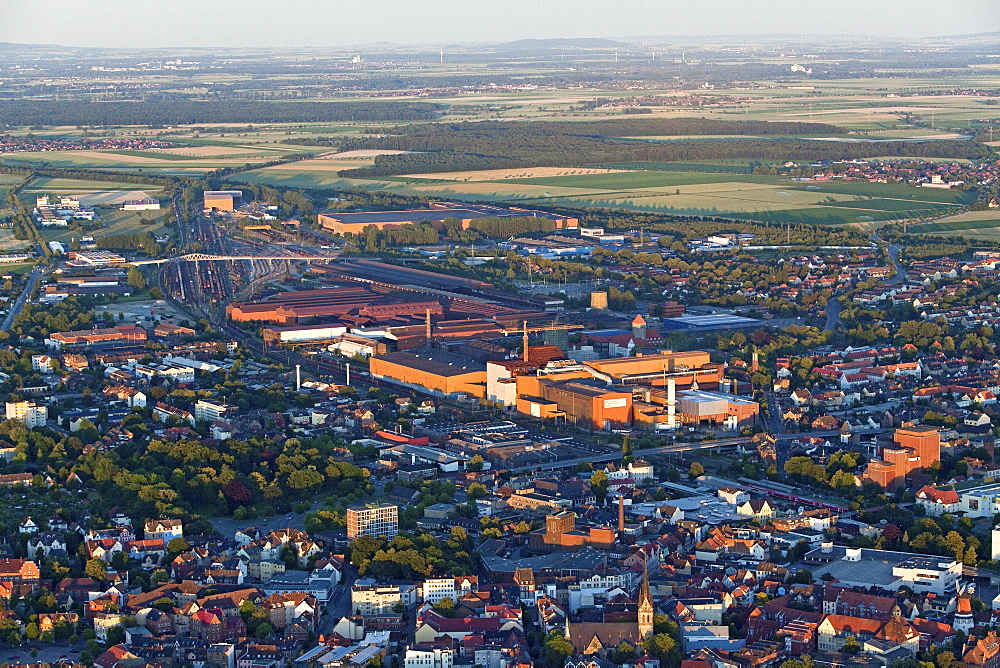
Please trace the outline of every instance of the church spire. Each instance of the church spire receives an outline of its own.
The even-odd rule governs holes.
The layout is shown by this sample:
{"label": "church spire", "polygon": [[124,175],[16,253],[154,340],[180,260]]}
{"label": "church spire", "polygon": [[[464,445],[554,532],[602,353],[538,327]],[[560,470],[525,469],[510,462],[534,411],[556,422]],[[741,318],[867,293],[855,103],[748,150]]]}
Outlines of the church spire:
{"label": "church spire", "polygon": [[654,610],[652,598],[649,587],[648,574],[648,570],[644,563],[644,569],[643,578],[640,590],[638,606],[638,629],[640,638],[644,638],[653,634],[653,620]]}

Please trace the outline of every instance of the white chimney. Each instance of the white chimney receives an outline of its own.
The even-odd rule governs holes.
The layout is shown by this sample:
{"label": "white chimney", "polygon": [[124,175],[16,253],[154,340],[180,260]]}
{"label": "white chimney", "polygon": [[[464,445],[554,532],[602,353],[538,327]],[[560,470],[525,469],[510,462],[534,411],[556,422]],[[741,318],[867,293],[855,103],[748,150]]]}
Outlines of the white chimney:
{"label": "white chimney", "polygon": [[667,381],[667,411],[668,419],[667,423],[668,429],[676,429],[676,382],[674,378],[669,378]]}
{"label": "white chimney", "polygon": [[296,371],[296,391],[301,391],[301,366],[298,364],[295,365]]}

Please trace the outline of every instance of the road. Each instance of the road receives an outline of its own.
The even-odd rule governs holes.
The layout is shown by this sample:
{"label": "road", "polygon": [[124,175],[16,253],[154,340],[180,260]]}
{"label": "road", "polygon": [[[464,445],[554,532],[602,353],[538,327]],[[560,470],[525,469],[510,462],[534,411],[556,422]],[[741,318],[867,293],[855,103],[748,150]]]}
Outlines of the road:
{"label": "road", "polygon": [[835,331],[839,322],[842,309],[842,305],[838,299],[832,297],[827,301],[826,312],[826,321],[824,327],[824,331]]}
{"label": "road", "polygon": [[[782,438],[785,434],[782,406],[778,397],[772,391],[766,394],[768,408],[767,423],[769,431],[776,440],[776,466],[782,479],[786,478],[784,466],[788,459],[790,449],[788,439]],[[832,299],[829,304],[839,303]]]}
{"label": "road", "polygon": [[879,245],[885,245],[887,249],[887,254],[894,267],[896,272],[893,277],[885,280],[884,283],[889,284],[897,284],[905,281],[905,269],[899,259],[899,254],[902,249],[900,245],[889,244],[880,238],[876,230],[870,237],[873,242]]}
{"label": "road", "polygon": [[0,327],[4,331],[9,331],[12,325],[14,319],[22,310],[28,299],[34,290],[41,275],[42,271],[41,267],[36,267],[29,275],[25,288],[11,307],[5,317]]}

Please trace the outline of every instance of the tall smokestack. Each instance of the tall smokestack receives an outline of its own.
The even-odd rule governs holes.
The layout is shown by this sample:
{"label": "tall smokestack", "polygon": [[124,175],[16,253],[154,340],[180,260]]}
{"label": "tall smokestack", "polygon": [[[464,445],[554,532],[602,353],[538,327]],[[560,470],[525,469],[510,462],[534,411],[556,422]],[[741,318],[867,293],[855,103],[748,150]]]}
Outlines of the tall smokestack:
{"label": "tall smokestack", "polygon": [[430,344],[432,340],[432,334],[431,311],[429,307],[426,309],[425,324],[426,343]]}
{"label": "tall smokestack", "polygon": [[525,362],[529,362],[529,337],[528,324],[526,320],[523,323],[523,358]]}
{"label": "tall smokestack", "polygon": [[751,370],[754,374],[759,371],[759,354],[756,350],[752,354],[752,358]]}
{"label": "tall smokestack", "polygon": [[296,391],[301,391],[301,366],[298,364],[295,365],[296,371]]}
{"label": "tall smokestack", "polygon": [[676,380],[672,377],[667,380],[667,401],[668,429],[676,429]]}
{"label": "tall smokestack", "polygon": [[620,537],[624,533],[625,527],[625,519],[624,500],[624,496],[620,494],[619,498],[618,511],[618,532]]}
{"label": "tall smokestack", "polygon": [[736,395],[737,393],[738,395],[738,380],[739,379],[735,378],[732,381],[732,394]]}

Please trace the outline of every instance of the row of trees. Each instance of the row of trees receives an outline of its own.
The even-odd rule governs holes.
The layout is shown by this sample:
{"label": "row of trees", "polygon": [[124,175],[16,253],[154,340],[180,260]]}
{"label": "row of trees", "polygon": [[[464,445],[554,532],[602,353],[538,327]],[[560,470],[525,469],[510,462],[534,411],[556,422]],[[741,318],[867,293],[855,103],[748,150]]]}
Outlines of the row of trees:
{"label": "row of trees", "polygon": [[0,101],[0,117],[12,126],[59,125],[116,126],[121,125],[173,125],[207,123],[267,123],[361,121],[401,121],[430,120],[437,117],[442,108],[437,104],[422,102],[358,101],[339,103],[328,102],[243,100],[116,102],[95,102],[13,99]]}

